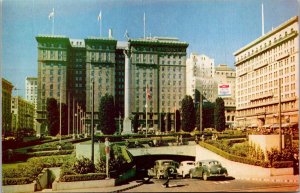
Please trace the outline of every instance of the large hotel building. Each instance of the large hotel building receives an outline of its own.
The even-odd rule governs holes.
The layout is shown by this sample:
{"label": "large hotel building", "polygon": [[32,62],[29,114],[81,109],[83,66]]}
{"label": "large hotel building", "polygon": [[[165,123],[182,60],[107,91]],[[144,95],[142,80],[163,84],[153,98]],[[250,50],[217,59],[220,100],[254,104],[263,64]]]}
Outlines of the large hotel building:
{"label": "large hotel building", "polygon": [[[65,36],[48,36],[40,35],[36,37],[38,44],[38,100],[37,109],[41,132],[46,129],[46,103],[47,99],[52,97],[67,104],[73,109],[73,106],[80,109],[86,113],[86,126],[89,127],[90,114],[92,107],[92,97],[94,97],[94,111],[97,125],[97,114],[101,97],[107,93],[114,96],[117,113],[124,118],[124,94],[125,72],[125,49],[131,53],[130,60],[130,94],[129,92],[131,114],[138,114],[140,117],[140,123],[145,125],[146,115],[146,88],[148,84],[152,96],[148,103],[148,124],[154,123],[155,128],[159,128],[160,123],[159,118],[162,113],[174,113],[174,107],[180,108],[180,102],[183,98],[185,94],[186,49],[188,44],[175,38],[163,38],[155,37],[143,39],[130,39],[125,42],[118,41],[112,38],[111,31],[108,38],[99,37],[95,37],[83,39],[70,39]],[[71,110],[70,123],[72,128],[73,110]],[[94,96],[92,96],[92,89],[94,86]]]}
{"label": "large hotel building", "polygon": [[[236,70],[236,95],[237,119],[239,127],[253,127],[255,128],[268,127],[279,128],[279,117],[281,117],[283,128],[290,127],[297,128],[299,116],[299,31],[298,17],[293,17],[281,25],[264,35],[238,50],[234,53]],[[279,116],[279,95],[281,95],[281,116]],[[279,88],[279,81],[281,81],[281,88]]]}

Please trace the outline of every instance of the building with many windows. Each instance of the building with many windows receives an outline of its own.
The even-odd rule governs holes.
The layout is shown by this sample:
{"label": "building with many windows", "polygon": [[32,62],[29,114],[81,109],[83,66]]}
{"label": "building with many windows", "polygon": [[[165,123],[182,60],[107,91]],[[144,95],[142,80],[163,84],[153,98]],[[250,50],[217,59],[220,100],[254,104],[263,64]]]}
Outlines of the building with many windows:
{"label": "building with many windows", "polygon": [[19,129],[24,129],[22,128],[30,129],[34,129],[34,115],[35,109],[34,104],[26,100],[19,96],[15,96],[13,97],[12,98],[11,106],[12,118],[12,124],[13,132],[15,132]]}
{"label": "building with many windows", "polygon": [[[59,101],[61,93],[61,101],[70,107],[70,126],[74,125],[73,120],[78,108],[86,112],[85,121],[86,128],[90,128],[90,113],[92,109],[92,99],[94,99],[95,125],[97,123],[97,114],[101,97],[106,94],[110,94],[114,96],[117,112],[120,116],[124,117],[125,62],[125,49],[129,49],[131,53],[130,90],[129,96],[131,100],[130,106],[131,114],[138,114],[140,117],[141,124],[145,124],[145,119],[146,87],[148,84],[152,97],[149,102],[148,115],[147,119],[157,127],[161,113],[174,112],[174,107],[179,108],[181,106],[180,102],[185,94],[185,67],[187,43],[181,42],[175,38],[160,38],[156,37],[144,39],[131,39],[127,42],[119,42],[113,38],[110,32],[109,38],[99,37],[92,37],[84,39],[70,39],[64,36],[46,36],[40,35],[36,37],[38,44],[38,103],[37,108],[38,116],[37,120],[40,122],[42,130],[46,130],[46,106],[47,98],[52,97]],[[94,96],[91,94],[94,87]]]}
{"label": "building with many windows", "polygon": [[174,121],[174,110],[181,108],[181,100],[185,97],[186,75],[185,73],[186,69],[186,49],[189,45],[185,42],[182,42],[175,38],[151,37],[153,38],[139,39],[133,39],[129,40],[129,50],[131,50],[131,65],[132,63],[131,72],[131,90],[130,95],[131,99],[131,106],[130,108],[133,114],[138,114],[142,124],[145,126],[146,116],[146,91],[147,85],[151,96],[147,103],[147,119],[149,125],[155,128],[160,128],[161,122],[161,114],[171,113],[172,117],[172,121]]}
{"label": "building with many windows", "polygon": [[235,125],[235,115],[236,111],[235,99],[236,101],[235,94],[235,88],[236,74],[234,69],[225,64],[221,64],[215,67],[215,80],[217,81],[218,85],[228,85],[230,90],[230,96],[224,97],[222,97],[224,101],[225,109],[225,113],[226,127],[231,128],[233,128]]}
{"label": "building with many windows", "polygon": [[37,86],[37,77],[26,77],[25,84],[25,99],[30,102],[34,104],[36,109],[37,103],[37,95],[38,91]]}
{"label": "building with many windows", "polygon": [[12,83],[7,80],[3,78],[2,79],[2,118],[2,133],[4,136],[8,134],[8,133],[12,131],[12,127],[11,123],[12,119],[11,109],[12,93],[13,86]]}
{"label": "building with many windows", "polygon": [[214,59],[210,58],[207,56],[203,54],[200,55],[196,53],[191,53],[188,59],[187,58],[186,77],[186,82],[187,80],[186,89],[186,94],[192,96],[193,100],[195,96],[195,90],[198,90],[205,98],[207,100],[214,103],[217,97],[217,83],[214,78],[215,73],[214,64]]}
{"label": "building with many windows", "polygon": [[[239,127],[279,128],[279,119],[281,118],[283,128],[297,127],[299,118],[299,29],[298,17],[296,16],[285,22],[271,31],[238,50],[234,53],[236,70],[236,98],[237,122]],[[279,114],[279,105],[281,97],[281,114]]]}

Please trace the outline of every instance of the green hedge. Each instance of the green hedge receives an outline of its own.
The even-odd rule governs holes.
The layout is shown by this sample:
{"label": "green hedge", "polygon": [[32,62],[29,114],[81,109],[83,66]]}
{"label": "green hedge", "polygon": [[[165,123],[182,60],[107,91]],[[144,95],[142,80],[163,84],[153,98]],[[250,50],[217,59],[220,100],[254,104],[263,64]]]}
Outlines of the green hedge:
{"label": "green hedge", "polygon": [[286,168],[293,167],[293,161],[276,161],[272,163],[272,167],[277,168]]}
{"label": "green hedge", "polygon": [[269,162],[263,161],[262,160],[248,159],[247,158],[234,155],[228,153],[214,146],[201,141],[200,143],[199,141],[199,145],[227,159],[233,161],[247,164],[264,167],[270,167],[270,166]]}
{"label": "green hedge", "polygon": [[7,185],[17,185],[28,184],[32,182],[32,180],[30,178],[26,177],[21,177],[19,178],[3,178],[2,182],[4,186]]}
{"label": "green hedge", "polygon": [[90,173],[88,174],[84,174],[68,175],[64,175],[60,180],[63,182],[68,182],[81,181],[98,180],[102,180],[106,178],[106,174],[102,173]]}
{"label": "green hedge", "polygon": [[61,155],[65,155],[70,154],[74,151],[72,150],[59,150],[61,151],[56,150],[58,151],[48,152],[37,152],[27,153],[28,157],[35,157],[48,156]]}

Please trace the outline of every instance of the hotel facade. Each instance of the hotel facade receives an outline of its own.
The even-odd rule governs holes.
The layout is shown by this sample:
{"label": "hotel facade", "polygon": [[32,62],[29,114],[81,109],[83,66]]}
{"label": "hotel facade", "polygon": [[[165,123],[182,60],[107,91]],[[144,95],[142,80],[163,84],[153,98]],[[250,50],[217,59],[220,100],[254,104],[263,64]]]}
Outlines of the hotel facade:
{"label": "hotel facade", "polygon": [[[110,93],[114,97],[118,115],[124,118],[124,99],[125,77],[125,63],[126,57],[123,51],[130,50],[130,79],[129,83],[130,111],[131,115],[138,114],[140,119],[140,124],[145,125],[146,117],[146,87],[149,86],[152,99],[148,101],[147,116],[148,124],[159,128],[160,123],[159,118],[161,114],[169,112],[174,114],[174,107],[179,109],[181,105],[181,101],[185,95],[186,77],[185,79],[186,49],[188,44],[180,41],[176,38],[165,38],[155,37],[143,39],[130,39],[125,42],[118,41],[113,39],[111,30],[108,38],[100,37],[94,37],[83,39],[70,39],[65,36],[50,36],[40,35],[36,37],[38,44],[38,103],[37,105],[38,119],[42,133],[46,128],[46,104],[47,98],[55,98],[58,102],[61,98],[62,103],[68,104],[71,110],[70,121],[71,131],[73,126],[74,113],[78,112],[78,108],[86,114],[82,118],[86,119],[85,126],[89,128],[90,124],[92,105],[92,100],[94,97],[95,126],[97,123],[97,112],[99,112],[100,97]],[[94,87],[94,96],[91,94]]]}
{"label": "hotel facade", "polygon": [[[283,128],[297,128],[299,117],[299,28],[298,16],[297,16],[290,19],[271,31],[238,50],[234,53],[236,70],[236,106],[237,114],[236,118],[238,127],[243,128],[247,127],[260,128],[279,128],[279,118],[281,118]],[[279,95],[281,95],[281,117],[279,114]],[[281,81],[281,88],[279,88],[279,81]]]}

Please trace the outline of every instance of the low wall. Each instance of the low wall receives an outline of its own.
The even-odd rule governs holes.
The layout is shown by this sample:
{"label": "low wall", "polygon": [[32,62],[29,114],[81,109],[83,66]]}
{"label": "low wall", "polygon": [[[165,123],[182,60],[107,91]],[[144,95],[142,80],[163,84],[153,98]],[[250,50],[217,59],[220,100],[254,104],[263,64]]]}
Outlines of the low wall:
{"label": "low wall", "polygon": [[36,184],[34,183],[30,183],[32,184],[16,185],[10,185],[2,186],[2,192],[5,193],[17,193],[34,192],[35,190],[35,188]]}
{"label": "low wall", "polygon": [[48,175],[49,177],[48,172],[50,171],[46,168],[44,168],[41,173],[40,173],[35,181],[36,183],[36,190],[39,191],[48,187]]}
{"label": "low wall", "polygon": [[96,180],[84,181],[66,182],[61,182],[57,180],[60,178],[58,178],[53,182],[52,186],[52,189],[53,191],[62,190],[83,189],[88,188],[98,188],[107,187],[111,187],[115,186],[115,179]]}
{"label": "low wall", "polygon": [[115,185],[119,185],[128,181],[136,176],[136,168],[134,168],[136,167],[132,168],[127,171],[121,175],[116,179],[116,181]]}
{"label": "low wall", "polygon": [[293,169],[292,167],[290,168],[270,168],[270,175],[273,176],[289,175],[293,175]]}
{"label": "low wall", "polygon": [[208,150],[207,149],[197,145],[196,150],[196,161],[197,161],[205,159],[215,159],[219,161],[222,165],[223,166],[227,168],[229,176],[236,177],[266,177],[280,175],[293,175],[293,168],[265,168],[258,166],[250,165],[232,161],[224,158],[217,154]]}

